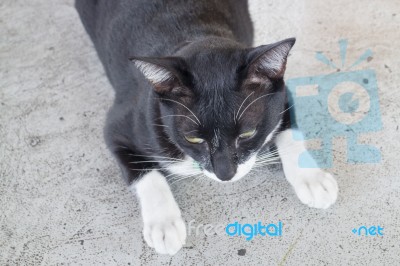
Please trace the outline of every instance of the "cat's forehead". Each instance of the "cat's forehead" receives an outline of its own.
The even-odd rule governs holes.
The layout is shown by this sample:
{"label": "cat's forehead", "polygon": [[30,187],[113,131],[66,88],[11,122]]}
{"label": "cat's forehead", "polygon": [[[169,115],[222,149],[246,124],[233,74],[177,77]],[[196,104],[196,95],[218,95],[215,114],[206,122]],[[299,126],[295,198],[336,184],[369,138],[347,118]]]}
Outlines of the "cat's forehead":
{"label": "cat's forehead", "polygon": [[244,55],[242,50],[224,49],[212,49],[214,50],[203,51],[195,54],[191,56],[188,60],[189,66],[192,72],[196,74],[211,73],[215,74],[222,73],[226,73],[225,74],[236,71],[238,65],[242,64],[244,60]]}
{"label": "cat's forehead", "polygon": [[198,100],[194,107],[199,118],[202,123],[204,129],[210,137],[235,135],[235,131],[241,131],[254,128],[263,118],[265,104],[262,97],[257,101],[256,99],[260,97],[258,94],[250,92],[239,91],[219,90],[213,93],[199,99]]}
{"label": "cat's forehead", "polygon": [[193,77],[195,82],[202,83],[206,83],[227,81],[235,77],[236,71],[239,65],[243,64],[243,58],[242,51],[238,50],[226,49],[213,49],[196,53],[186,59],[188,64],[189,70]]}
{"label": "cat's forehead", "polygon": [[[235,49],[230,50],[218,49],[214,49],[201,52],[194,55],[188,60],[190,71],[193,76],[192,90],[195,92],[195,98],[190,104],[202,122],[205,130],[215,139],[219,136],[227,135],[231,131],[237,128],[241,123],[238,122],[238,109],[243,100],[248,96],[249,92],[244,90],[244,81],[246,77],[240,74],[239,70],[243,65],[245,60],[243,50]],[[241,121],[245,120],[245,116],[243,116]]]}
{"label": "cat's forehead", "polygon": [[238,102],[237,97],[237,93],[229,89],[229,87],[225,85],[227,87],[213,87],[209,86],[203,90],[207,91],[201,94],[197,102],[197,107],[203,120],[205,120],[209,128],[215,128],[218,126],[223,129],[224,128],[230,128],[235,122],[234,118],[235,114],[235,110]]}
{"label": "cat's forehead", "polygon": [[209,54],[202,56],[191,64],[191,73],[193,78],[192,83],[192,89],[198,97],[198,101],[219,113],[223,109],[230,108],[225,104],[232,104],[235,99],[234,94],[241,89],[240,88],[241,81],[237,70],[240,64],[240,60],[233,59],[225,55],[220,55],[212,56]]}

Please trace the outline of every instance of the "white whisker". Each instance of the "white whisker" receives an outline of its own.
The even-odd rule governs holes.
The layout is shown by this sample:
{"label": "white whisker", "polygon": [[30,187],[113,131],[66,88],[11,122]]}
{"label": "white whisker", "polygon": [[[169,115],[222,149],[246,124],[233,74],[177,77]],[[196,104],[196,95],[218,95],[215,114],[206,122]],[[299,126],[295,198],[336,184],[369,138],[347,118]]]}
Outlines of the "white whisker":
{"label": "white whisker", "polygon": [[147,168],[139,169],[141,168],[137,169],[133,168],[129,168],[130,170],[137,171],[149,171],[158,170],[156,171],[166,170],[166,168]]}
{"label": "white whisker", "polygon": [[235,122],[237,120],[237,116],[239,113],[243,105],[248,98],[253,94],[254,94],[254,91],[248,95],[244,100],[240,106],[237,112],[237,114],[234,118]]}
{"label": "white whisker", "polygon": [[195,181],[200,179],[202,175],[199,174],[198,176],[193,179],[191,183],[193,183]]}
{"label": "white whisker", "polygon": [[176,161],[136,161],[134,162],[129,162],[129,164],[133,164],[144,163],[179,163]]}
{"label": "white whisker", "polygon": [[280,113],[281,114],[285,113],[287,111],[293,107],[294,105],[293,103],[292,105]]}
{"label": "white whisker", "polygon": [[275,93],[268,93],[270,94],[266,94],[259,97],[254,100],[248,105],[247,106],[242,112],[237,120],[241,120],[240,119],[247,109],[254,103],[258,100],[264,97],[274,94]]}
{"label": "white whisker", "polygon": [[201,125],[201,123],[197,116],[185,105],[184,104],[174,100],[162,98],[159,99],[169,101],[179,104],[185,108],[195,117],[198,122],[198,125]]}
{"label": "white whisker", "polygon": [[170,184],[172,185],[177,182],[190,178],[196,177],[198,174],[192,174],[194,175],[189,175],[177,180],[176,180]]}
{"label": "white whisker", "polygon": [[160,124],[152,124],[152,125],[161,127],[165,127],[169,128],[169,126]]}
{"label": "white whisker", "polygon": [[185,115],[166,115],[158,118],[160,119],[166,117],[184,117],[189,119],[194,123],[197,125],[199,125],[196,121]]}
{"label": "white whisker", "polygon": [[194,130],[190,130],[192,131],[185,132],[185,134],[190,134],[188,133],[199,131],[196,129]]}
{"label": "white whisker", "polygon": [[128,149],[129,151],[129,148],[125,146],[117,145],[118,146],[114,146],[116,147],[124,149]]}
{"label": "white whisker", "polygon": [[172,160],[180,162],[184,162],[184,160],[176,158],[169,157],[163,156],[157,156],[147,155],[149,156],[145,155],[140,155],[128,154],[129,156],[138,157],[156,158],[163,158],[168,160]]}
{"label": "white whisker", "polygon": [[201,174],[197,172],[193,172],[193,173],[186,174],[184,175],[180,175],[170,178],[167,179],[170,181],[175,181],[177,179],[189,177],[195,176]]}

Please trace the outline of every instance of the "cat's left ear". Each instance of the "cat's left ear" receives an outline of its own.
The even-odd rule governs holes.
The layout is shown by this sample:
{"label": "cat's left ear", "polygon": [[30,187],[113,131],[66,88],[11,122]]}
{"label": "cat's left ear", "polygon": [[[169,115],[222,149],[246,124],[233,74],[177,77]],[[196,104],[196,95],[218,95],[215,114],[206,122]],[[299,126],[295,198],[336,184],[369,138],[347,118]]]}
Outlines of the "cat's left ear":
{"label": "cat's left ear", "polygon": [[287,58],[291,49],[295,43],[295,38],[290,38],[273,44],[260,46],[253,49],[249,52],[248,57],[248,64],[249,68],[248,73],[248,77],[251,82],[260,83],[264,82],[266,78],[271,79],[279,79],[283,78],[286,67]]}
{"label": "cat's left ear", "polygon": [[181,70],[185,68],[183,59],[176,57],[165,57],[161,58],[143,57],[133,57],[129,60],[133,62],[136,67],[144,76],[150,83],[156,92],[161,95],[165,95],[169,94],[171,95],[175,94],[178,96],[182,94],[186,91],[183,85],[182,80],[183,80]]}

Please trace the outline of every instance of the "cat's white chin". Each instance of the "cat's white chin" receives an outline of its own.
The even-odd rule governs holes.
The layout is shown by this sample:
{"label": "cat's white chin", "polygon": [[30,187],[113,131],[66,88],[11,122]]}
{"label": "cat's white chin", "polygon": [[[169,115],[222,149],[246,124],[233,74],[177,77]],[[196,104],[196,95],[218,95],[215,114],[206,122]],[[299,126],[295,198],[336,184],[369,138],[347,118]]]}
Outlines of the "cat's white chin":
{"label": "cat's white chin", "polygon": [[237,181],[241,179],[249,173],[253,167],[255,163],[257,154],[254,154],[245,162],[241,164],[238,165],[236,173],[233,178],[227,181],[223,181],[218,178],[215,174],[210,172],[206,170],[203,170],[203,174],[212,179],[219,182],[233,182]]}

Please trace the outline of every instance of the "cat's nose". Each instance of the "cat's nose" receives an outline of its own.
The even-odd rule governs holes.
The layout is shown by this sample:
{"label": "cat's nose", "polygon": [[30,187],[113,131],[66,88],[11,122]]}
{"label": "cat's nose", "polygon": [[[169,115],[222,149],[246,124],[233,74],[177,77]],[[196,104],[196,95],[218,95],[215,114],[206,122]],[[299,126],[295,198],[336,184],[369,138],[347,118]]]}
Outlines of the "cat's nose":
{"label": "cat's nose", "polygon": [[219,165],[215,166],[214,167],[214,172],[218,179],[219,179],[222,181],[228,181],[232,179],[235,176],[236,172],[236,168],[233,164],[225,163],[216,163]]}
{"label": "cat's nose", "polygon": [[225,146],[226,147],[222,147],[213,154],[212,158],[212,162],[214,173],[219,180],[224,181],[228,181],[232,179],[235,175],[237,170],[237,166],[234,161],[231,155],[232,153],[229,149],[229,148]]}

